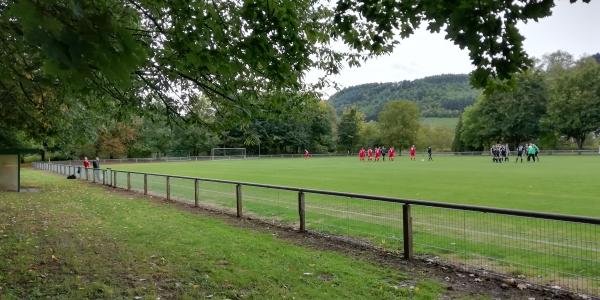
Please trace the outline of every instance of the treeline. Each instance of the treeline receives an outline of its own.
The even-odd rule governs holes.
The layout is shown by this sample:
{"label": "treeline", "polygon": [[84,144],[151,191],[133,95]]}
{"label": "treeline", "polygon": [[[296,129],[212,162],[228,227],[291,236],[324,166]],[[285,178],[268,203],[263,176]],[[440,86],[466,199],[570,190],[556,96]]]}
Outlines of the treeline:
{"label": "treeline", "polygon": [[[44,121],[52,124],[51,130],[45,131],[39,130],[37,135],[31,135],[35,131],[13,127],[0,127],[0,147],[27,147],[44,149],[44,155],[49,154],[52,159],[69,159],[98,156],[108,158],[166,156],[209,155],[211,149],[217,147],[246,147],[248,154],[291,153],[299,153],[306,148],[314,152],[324,152],[335,151],[335,141],[336,116],[333,109],[327,102],[319,100],[315,95],[302,93],[263,95],[263,97],[280,98],[280,100],[270,99],[255,103],[257,113],[250,124],[242,126],[230,115],[238,112],[232,108],[211,106],[208,100],[200,98],[190,102],[195,103],[185,115],[177,117],[165,112],[165,107],[160,103],[134,109],[126,109],[104,98],[103,103],[112,103],[112,105],[93,105],[94,101],[85,106],[73,106],[66,110],[62,110],[58,107],[45,117]],[[267,103],[281,103],[275,106]]]}
{"label": "treeline", "polygon": [[346,88],[332,95],[329,100],[339,114],[346,108],[354,106],[364,113],[367,120],[376,120],[379,114],[387,102],[399,99],[406,99],[416,102],[423,117],[458,117],[468,105],[473,104],[480,91],[472,88],[469,80],[469,75],[463,74],[447,74],[427,77],[411,81],[407,81],[384,83],[373,83],[354,86]]}
{"label": "treeline", "polygon": [[562,148],[572,143],[580,150],[587,144],[592,145],[600,132],[600,54],[576,60],[568,53],[559,51],[545,56],[534,69],[514,75],[511,80],[493,82],[471,107],[467,108],[458,122],[453,147],[454,151],[473,150],[480,150],[495,142],[508,143],[513,146],[527,142],[535,142],[542,147],[553,149]]}

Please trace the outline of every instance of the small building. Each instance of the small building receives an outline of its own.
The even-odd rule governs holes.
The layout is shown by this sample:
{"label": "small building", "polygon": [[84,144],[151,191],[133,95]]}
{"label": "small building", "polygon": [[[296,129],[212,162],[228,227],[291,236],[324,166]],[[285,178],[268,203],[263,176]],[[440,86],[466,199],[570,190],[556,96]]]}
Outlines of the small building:
{"label": "small building", "polygon": [[19,192],[21,191],[20,168],[20,164],[21,158],[23,154],[32,153],[39,153],[39,150],[31,149],[0,149],[0,191],[12,191]]}

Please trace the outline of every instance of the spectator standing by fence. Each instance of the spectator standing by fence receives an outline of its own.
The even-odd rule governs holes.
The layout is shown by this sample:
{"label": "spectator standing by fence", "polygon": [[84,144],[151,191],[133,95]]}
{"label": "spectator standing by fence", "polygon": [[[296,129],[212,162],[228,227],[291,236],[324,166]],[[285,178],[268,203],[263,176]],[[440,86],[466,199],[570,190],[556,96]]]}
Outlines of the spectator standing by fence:
{"label": "spectator standing by fence", "polygon": [[100,162],[98,157],[96,157],[92,162],[94,177],[95,179],[99,181],[100,180],[99,171],[100,166]]}
{"label": "spectator standing by fence", "polygon": [[[86,173],[87,174],[87,169],[90,168],[90,163],[87,157],[84,157],[83,164],[84,169]],[[80,171],[79,173],[81,173]],[[86,178],[87,176],[86,174]]]}

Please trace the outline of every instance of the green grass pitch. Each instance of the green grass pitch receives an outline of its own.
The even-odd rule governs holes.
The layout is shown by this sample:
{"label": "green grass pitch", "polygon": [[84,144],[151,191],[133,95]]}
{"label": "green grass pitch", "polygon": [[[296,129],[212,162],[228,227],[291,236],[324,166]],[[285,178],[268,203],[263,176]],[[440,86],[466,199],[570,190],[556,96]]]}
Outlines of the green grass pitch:
{"label": "green grass pitch", "polygon": [[493,164],[489,157],[468,157],[434,156],[434,162],[424,161],[419,156],[417,161],[409,161],[405,155],[392,162],[359,162],[357,158],[274,159],[158,163],[114,165],[114,169],[251,182],[387,196],[535,211],[600,217],[600,156],[553,156],[541,157],[541,163],[515,163],[514,156],[509,163]]}
{"label": "green grass pitch", "polygon": [[[598,156],[542,156],[539,163],[515,162],[513,156],[508,163],[494,164],[489,157],[434,156],[434,161],[423,160],[422,155],[414,162],[403,156],[392,162],[360,162],[354,157],[295,159],[258,159],[112,165],[113,169],[231,180],[378,195],[575,215],[600,217]],[[586,291],[600,290],[600,230],[598,226],[417,206],[412,206],[415,253],[436,255],[458,263],[499,272],[525,275],[532,281],[549,284],[584,286]],[[399,250],[402,246],[402,205],[341,197],[306,194],[306,220],[308,229],[365,240],[386,249]],[[244,212],[265,218],[296,224],[298,220],[297,193],[244,186],[242,190]],[[227,184],[200,182],[199,203],[229,209],[235,209],[235,186]],[[192,203],[194,193],[193,180],[171,178],[171,197]],[[166,183],[164,177],[148,176],[149,194],[164,196]],[[142,175],[131,174],[132,189],[140,191],[144,188]],[[118,173],[117,186],[126,187],[126,173]]]}

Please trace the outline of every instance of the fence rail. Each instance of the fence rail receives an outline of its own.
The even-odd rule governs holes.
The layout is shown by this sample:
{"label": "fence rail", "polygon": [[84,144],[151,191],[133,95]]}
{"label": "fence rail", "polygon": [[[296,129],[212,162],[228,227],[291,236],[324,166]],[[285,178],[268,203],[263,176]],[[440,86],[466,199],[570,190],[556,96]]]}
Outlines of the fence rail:
{"label": "fence rail", "polygon": [[415,255],[428,257],[474,272],[485,272],[520,278],[531,284],[568,290],[572,292],[600,297],[600,218],[545,213],[379,196],[216,179],[104,169],[86,169],[70,165],[40,162],[32,164],[36,168],[66,175],[74,175],[79,179],[165,198],[170,201],[182,201],[198,206],[209,206],[228,211],[238,216],[251,215],[295,226],[301,231],[308,230],[355,239],[388,250],[402,252],[405,258],[410,259]]}

